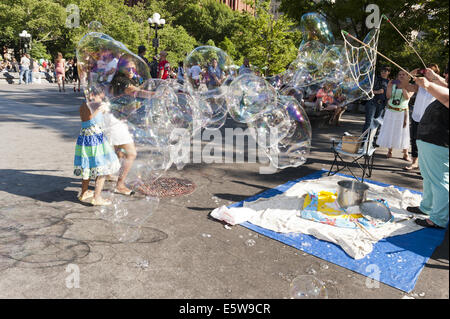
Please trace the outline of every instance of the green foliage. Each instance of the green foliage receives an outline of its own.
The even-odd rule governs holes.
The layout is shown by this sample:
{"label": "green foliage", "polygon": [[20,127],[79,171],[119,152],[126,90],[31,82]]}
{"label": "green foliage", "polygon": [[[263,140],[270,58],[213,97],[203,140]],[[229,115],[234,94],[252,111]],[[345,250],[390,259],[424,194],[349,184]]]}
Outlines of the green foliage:
{"label": "green foliage", "polygon": [[207,46],[215,46],[215,42],[211,39],[209,39],[206,43]]}
{"label": "green foliage", "polygon": [[298,31],[294,30],[292,21],[283,15],[276,20],[270,9],[270,0],[261,0],[257,6],[253,5],[255,11],[255,15],[243,13],[239,20],[240,29],[232,36],[231,40],[235,45],[237,49],[239,62],[245,57],[249,57],[250,63],[262,69],[267,68],[267,74],[271,75],[283,72],[288,64],[294,60],[297,54],[297,43],[294,41],[299,39]]}
{"label": "green foliage", "polygon": [[[188,32],[198,40],[200,44],[204,44],[210,39],[219,44],[226,37],[230,37],[236,27],[236,19],[239,15],[238,13],[233,11],[226,5],[216,0],[180,1],[172,0],[168,6],[176,17],[174,22],[185,27]],[[179,4],[178,7],[174,4]]]}
{"label": "green foliage", "polygon": [[239,59],[238,53],[235,45],[228,37],[224,37],[226,38],[221,42],[219,43],[218,47],[223,50],[235,61]]}
{"label": "green foliage", "polygon": [[30,52],[31,56],[32,57],[36,59],[42,59],[40,58],[47,59],[51,59],[51,58],[50,54],[47,53],[47,49],[45,45],[41,42],[39,42],[33,41],[32,44]]}
{"label": "green foliage", "polygon": [[164,50],[168,52],[168,60],[171,65],[174,66],[185,59],[186,55],[190,53],[194,49],[196,45],[196,40],[186,32],[186,30],[181,26],[173,27],[169,25],[160,30],[161,39],[160,37],[160,45]]}

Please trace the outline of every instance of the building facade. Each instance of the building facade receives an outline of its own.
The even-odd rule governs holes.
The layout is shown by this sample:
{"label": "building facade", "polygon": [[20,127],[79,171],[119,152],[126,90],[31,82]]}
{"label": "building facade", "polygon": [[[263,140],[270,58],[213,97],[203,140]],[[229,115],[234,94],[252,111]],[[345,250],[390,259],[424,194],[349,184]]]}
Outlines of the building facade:
{"label": "building facade", "polygon": [[244,0],[219,0],[220,2],[225,4],[229,6],[232,10],[239,11],[247,11],[252,12],[253,10],[250,5],[246,4]]}

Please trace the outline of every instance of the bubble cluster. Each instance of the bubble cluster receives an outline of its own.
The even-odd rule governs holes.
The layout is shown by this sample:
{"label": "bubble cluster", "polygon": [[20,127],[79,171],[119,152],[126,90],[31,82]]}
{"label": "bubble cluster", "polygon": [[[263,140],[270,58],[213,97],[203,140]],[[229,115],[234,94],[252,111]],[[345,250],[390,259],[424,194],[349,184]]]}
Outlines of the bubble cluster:
{"label": "bubble cluster", "polygon": [[[275,168],[297,167],[305,163],[310,153],[312,130],[308,117],[306,101],[321,91],[333,105],[344,105],[362,97],[362,91],[351,77],[352,68],[370,69],[371,63],[362,56],[357,65],[349,65],[345,56],[345,48],[336,43],[325,19],[317,13],[308,13],[302,17],[300,26],[305,36],[299,47],[298,56],[284,73],[265,78],[253,69],[238,76],[238,68],[226,52],[214,46],[199,46],[188,54],[184,61],[185,79],[151,79],[148,65],[144,60],[129,50],[124,44],[101,32],[101,25],[97,22],[91,22],[88,33],[80,40],[77,48],[78,68],[88,107],[93,111],[103,108],[107,122],[104,126],[125,125],[136,147],[137,157],[128,175],[127,184],[136,190],[157,180],[174,164],[180,171],[189,160],[191,139],[195,134],[205,129],[219,129],[225,125],[228,116],[236,122],[245,124],[249,127],[259,146]],[[365,41],[370,42],[370,33]]]}
{"label": "bubble cluster", "polygon": [[[347,48],[342,44],[337,43],[325,19],[319,13],[306,13],[301,17],[300,28],[304,35],[303,40],[299,47],[297,58],[292,62],[284,73],[273,77],[279,79],[277,82],[280,87],[295,89],[302,92],[304,101],[314,101],[322,97],[318,96],[320,90],[325,90],[326,95],[329,96],[327,104],[342,107],[360,99],[367,99],[372,91],[374,75],[374,60],[370,52],[358,51],[357,47]],[[374,28],[367,35],[363,41],[367,44],[372,45],[376,42],[377,32]],[[354,57],[354,61],[348,57]],[[316,111],[313,107],[310,111]]]}

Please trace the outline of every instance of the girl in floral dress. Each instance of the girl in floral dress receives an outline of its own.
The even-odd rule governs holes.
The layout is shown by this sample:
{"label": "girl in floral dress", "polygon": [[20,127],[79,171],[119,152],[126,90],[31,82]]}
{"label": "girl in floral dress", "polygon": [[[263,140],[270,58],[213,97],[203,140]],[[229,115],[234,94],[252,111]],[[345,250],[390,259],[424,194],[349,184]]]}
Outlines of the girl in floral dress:
{"label": "girl in floral dress", "polygon": [[[91,93],[89,106],[84,102],[80,108],[80,115],[82,127],[76,145],[74,163],[74,175],[82,177],[82,188],[78,198],[80,201],[90,203],[95,206],[100,205],[110,205],[111,201],[101,197],[101,193],[105,182],[106,176],[116,173],[120,168],[120,163],[112,147],[108,142],[101,127],[103,120],[103,116],[104,108],[101,102],[102,98],[101,95]],[[95,179],[95,192],[88,190],[90,179]]]}

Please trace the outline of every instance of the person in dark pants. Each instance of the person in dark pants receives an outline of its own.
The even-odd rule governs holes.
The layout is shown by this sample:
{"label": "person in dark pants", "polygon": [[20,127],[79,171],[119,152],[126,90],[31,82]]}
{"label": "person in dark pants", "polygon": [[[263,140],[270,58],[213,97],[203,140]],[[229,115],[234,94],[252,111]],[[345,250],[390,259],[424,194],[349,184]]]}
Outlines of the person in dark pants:
{"label": "person in dark pants", "polygon": [[371,125],[372,121],[380,116],[382,111],[385,107],[387,99],[386,94],[389,81],[389,76],[391,71],[391,67],[383,67],[380,72],[380,76],[376,79],[373,90],[374,97],[366,103],[365,110],[365,122],[363,127],[362,132],[365,132]]}

